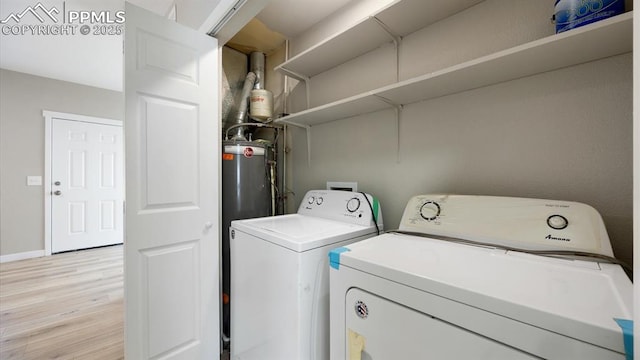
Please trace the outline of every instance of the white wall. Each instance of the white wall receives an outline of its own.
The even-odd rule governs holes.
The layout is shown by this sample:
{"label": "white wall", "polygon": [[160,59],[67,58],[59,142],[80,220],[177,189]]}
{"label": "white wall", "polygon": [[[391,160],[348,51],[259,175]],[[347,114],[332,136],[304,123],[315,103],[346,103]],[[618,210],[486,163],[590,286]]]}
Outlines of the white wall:
{"label": "white wall", "polygon": [[[602,60],[405,106],[397,135],[394,111],[383,111],[312,127],[311,164],[307,163],[306,136],[303,130],[295,129],[292,155],[294,190],[300,196],[310,189],[325,187],[326,181],[358,181],[360,190],[369,192],[380,198],[387,229],[397,228],[405,205],[410,196],[425,193],[483,194],[557,199],[583,202],[593,206],[603,215],[617,257],[632,263],[632,55],[626,54]],[[401,44],[400,78],[404,79],[452,65],[553,34],[554,28],[549,19],[553,11],[554,0],[535,1],[519,0],[510,1],[488,0],[406,37]],[[311,80],[311,103],[315,106],[396,81],[394,46],[384,46],[317,76]],[[291,109],[306,109],[304,87],[300,85],[293,91]]]}
{"label": "white wall", "polygon": [[0,239],[0,255],[4,255],[44,250],[44,195],[42,186],[26,186],[26,176],[31,175],[44,176],[44,119],[42,115],[43,110],[63,112],[123,120],[124,100],[121,92],[107,90],[0,69]]}

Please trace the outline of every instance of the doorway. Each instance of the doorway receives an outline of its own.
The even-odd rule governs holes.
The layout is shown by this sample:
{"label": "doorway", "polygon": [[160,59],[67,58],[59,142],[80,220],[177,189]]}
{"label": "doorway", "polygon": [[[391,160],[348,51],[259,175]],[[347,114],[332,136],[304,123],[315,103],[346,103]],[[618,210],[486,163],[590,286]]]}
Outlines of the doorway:
{"label": "doorway", "polygon": [[55,253],[123,243],[123,185],[124,181],[122,121],[73,114],[44,111],[45,125],[45,255]]}

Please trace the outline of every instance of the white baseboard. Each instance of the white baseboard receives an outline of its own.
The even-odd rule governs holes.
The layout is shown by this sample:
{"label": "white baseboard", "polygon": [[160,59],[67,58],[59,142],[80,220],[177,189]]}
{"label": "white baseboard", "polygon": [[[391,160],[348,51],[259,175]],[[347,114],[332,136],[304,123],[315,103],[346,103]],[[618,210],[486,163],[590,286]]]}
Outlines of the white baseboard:
{"label": "white baseboard", "polygon": [[0,256],[0,263],[2,263],[21,260],[32,258],[42,257],[46,255],[44,250],[36,250],[34,251],[25,252],[19,253],[9,254]]}

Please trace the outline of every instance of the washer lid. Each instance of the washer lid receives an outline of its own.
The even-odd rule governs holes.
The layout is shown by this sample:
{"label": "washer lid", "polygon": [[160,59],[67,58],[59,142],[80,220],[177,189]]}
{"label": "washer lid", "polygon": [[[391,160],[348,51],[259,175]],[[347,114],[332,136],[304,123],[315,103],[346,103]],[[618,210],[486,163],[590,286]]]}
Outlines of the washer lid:
{"label": "washer lid", "polygon": [[633,285],[619,265],[543,257],[526,254],[459,244],[421,237],[396,234],[385,234],[352,244],[340,249],[339,268],[346,267],[355,269],[484,310],[624,354],[623,334],[613,318],[632,319]]}
{"label": "washer lid", "polygon": [[297,214],[276,216],[232,221],[231,228],[244,232],[298,252],[304,251],[365,235],[375,233],[375,226],[363,226],[333,220]]}

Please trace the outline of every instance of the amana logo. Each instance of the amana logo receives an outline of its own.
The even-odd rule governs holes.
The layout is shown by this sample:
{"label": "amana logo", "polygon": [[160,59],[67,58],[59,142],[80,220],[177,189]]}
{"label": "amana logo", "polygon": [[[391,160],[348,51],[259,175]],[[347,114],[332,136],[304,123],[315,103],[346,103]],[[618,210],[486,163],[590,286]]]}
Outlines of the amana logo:
{"label": "amana logo", "polygon": [[545,239],[549,240],[562,241],[569,242],[572,240],[568,238],[563,238],[555,237],[550,234],[546,236]]}

